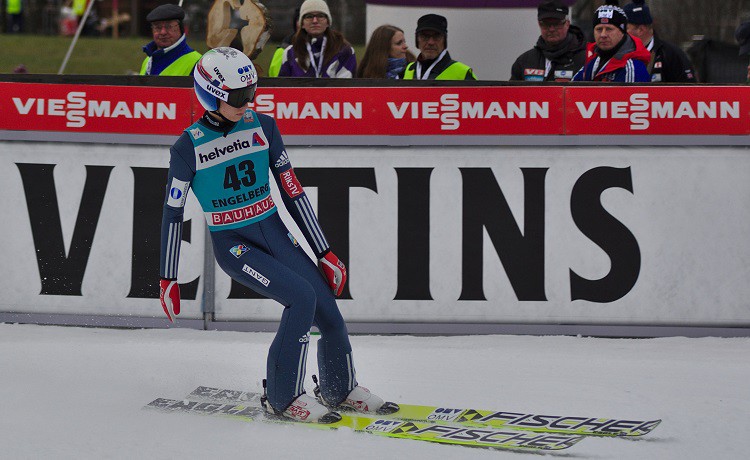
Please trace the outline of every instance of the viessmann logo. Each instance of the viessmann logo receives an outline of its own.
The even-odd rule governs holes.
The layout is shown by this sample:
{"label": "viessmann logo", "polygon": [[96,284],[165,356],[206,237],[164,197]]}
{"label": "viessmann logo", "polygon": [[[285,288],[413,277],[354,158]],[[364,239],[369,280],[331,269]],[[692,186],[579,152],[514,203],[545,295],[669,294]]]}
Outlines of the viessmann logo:
{"label": "viessmann logo", "polygon": [[[415,99],[411,101],[387,102],[388,113],[396,120],[407,120],[422,121],[436,119],[440,121],[440,129],[446,131],[458,130],[462,121],[473,119],[550,119],[550,101],[508,101],[462,100],[459,94],[443,94],[436,100]],[[327,120],[365,119],[365,114],[370,117],[369,112],[364,112],[364,101],[326,102],[277,101],[272,93],[257,96],[253,106],[256,111],[270,115],[278,120],[289,119],[302,120],[306,119]]]}
{"label": "viessmann logo", "polygon": [[718,100],[697,101],[693,100],[671,101],[650,101],[648,93],[633,93],[628,100],[620,101],[598,101],[586,102],[576,101],[575,106],[583,119],[621,119],[630,121],[630,130],[636,131],[649,129],[651,121],[658,119],[739,119],[741,115],[739,101]]}
{"label": "viessmann logo", "polygon": [[462,120],[479,119],[548,119],[550,106],[549,101],[483,101],[461,100],[459,94],[443,94],[438,100],[430,101],[425,100],[406,102],[388,102],[387,105],[391,115],[398,120],[406,119],[419,120],[438,119],[441,124],[440,129],[446,131],[459,129]]}
{"label": "viessmann logo", "polygon": [[253,107],[255,111],[270,115],[277,119],[306,119],[321,120],[330,119],[334,120],[347,119],[363,119],[363,103],[359,101],[353,102],[346,101],[342,102],[335,101],[331,102],[308,102],[286,101],[276,101],[274,94],[262,94],[256,96]]}
{"label": "viessmann logo", "polygon": [[66,127],[75,128],[85,127],[88,119],[97,118],[117,118],[158,120],[163,119],[176,120],[177,103],[127,101],[117,100],[93,100],[87,98],[87,92],[67,92],[65,99],[49,98],[25,98],[13,97],[12,100],[19,115],[56,116],[66,117]]}

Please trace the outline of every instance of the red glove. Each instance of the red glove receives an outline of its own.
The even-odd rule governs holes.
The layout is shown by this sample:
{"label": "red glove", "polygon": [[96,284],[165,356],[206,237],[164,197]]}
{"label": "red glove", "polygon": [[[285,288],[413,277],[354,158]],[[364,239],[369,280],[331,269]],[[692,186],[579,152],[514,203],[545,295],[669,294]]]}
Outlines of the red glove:
{"label": "red glove", "polygon": [[160,279],[160,301],[165,313],[170,321],[171,323],[180,312],[180,299],[179,286],[176,280]]}
{"label": "red glove", "polygon": [[329,251],[319,261],[319,267],[331,288],[334,295],[339,297],[347,280],[347,274],[345,265],[339,259],[336,255]]}

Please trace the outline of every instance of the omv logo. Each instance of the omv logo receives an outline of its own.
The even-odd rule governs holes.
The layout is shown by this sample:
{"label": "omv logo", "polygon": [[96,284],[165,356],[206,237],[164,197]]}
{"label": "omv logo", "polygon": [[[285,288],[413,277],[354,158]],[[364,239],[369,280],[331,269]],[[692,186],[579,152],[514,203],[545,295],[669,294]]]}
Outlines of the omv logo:
{"label": "omv logo", "polygon": [[251,84],[257,79],[257,75],[253,66],[251,64],[246,66],[240,67],[236,70],[240,76],[240,80],[243,82],[250,82]]}

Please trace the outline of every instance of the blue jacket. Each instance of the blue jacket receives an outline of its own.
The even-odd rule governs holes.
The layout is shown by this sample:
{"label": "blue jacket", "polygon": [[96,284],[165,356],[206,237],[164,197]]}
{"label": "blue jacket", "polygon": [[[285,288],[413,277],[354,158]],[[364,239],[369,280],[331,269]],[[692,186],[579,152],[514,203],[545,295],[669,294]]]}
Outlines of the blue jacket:
{"label": "blue jacket", "polygon": [[304,190],[297,180],[275,120],[266,115],[247,110],[244,118],[234,124],[226,124],[230,129],[225,132],[206,115],[185,130],[170,150],[170,165],[162,218],[160,275],[164,278],[176,280],[184,210],[188,191],[192,189],[202,208],[211,233],[229,230],[240,232],[277,212],[270,192],[269,179],[273,177],[288,211],[319,259],[328,251],[329,247]]}
{"label": "blue jacket", "polygon": [[587,59],[585,64],[573,78],[573,81],[625,82],[652,82],[647,67],[651,58],[650,52],[645,48],[640,40],[627,34],[625,42],[613,57],[609,61],[602,63],[595,43],[589,43],[587,49]]}
{"label": "blue jacket", "polygon": [[[163,49],[159,49],[153,41],[142,47],[147,56],[142,64],[140,75],[162,75],[165,69],[184,56],[191,55],[188,64],[193,64],[190,68],[189,72],[185,73],[188,69],[179,69],[181,75],[192,75],[192,69],[197,61],[201,58],[201,54],[193,50],[187,43],[185,34],[171,47]],[[175,73],[169,73],[171,76]]]}

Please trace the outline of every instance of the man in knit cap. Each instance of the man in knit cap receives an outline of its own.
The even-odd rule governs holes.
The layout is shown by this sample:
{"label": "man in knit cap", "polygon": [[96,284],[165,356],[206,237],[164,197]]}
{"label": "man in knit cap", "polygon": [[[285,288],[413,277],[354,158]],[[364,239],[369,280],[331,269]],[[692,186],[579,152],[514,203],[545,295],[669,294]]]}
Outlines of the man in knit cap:
{"label": "man in knit cap", "polygon": [[643,0],[636,0],[622,7],[628,18],[627,33],[640,39],[652,56],[646,70],[650,73],[652,82],[696,82],[694,69],[687,55],[678,47],[661,39],[654,34],[653,19],[649,8]]}
{"label": "man in knit cap", "polygon": [[594,14],[594,33],[595,43],[590,43],[587,48],[587,57],[586,64],[574,77],[573,81],[628,82],[650,82],[651,79],[646,67],[650,60],[650,54],[639,40],[632,37],[626,32],[628,20],[624,10],[615,5],[606,4],[598,7]]}

